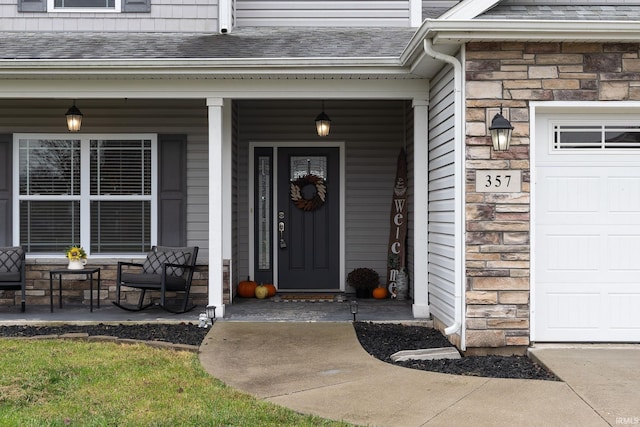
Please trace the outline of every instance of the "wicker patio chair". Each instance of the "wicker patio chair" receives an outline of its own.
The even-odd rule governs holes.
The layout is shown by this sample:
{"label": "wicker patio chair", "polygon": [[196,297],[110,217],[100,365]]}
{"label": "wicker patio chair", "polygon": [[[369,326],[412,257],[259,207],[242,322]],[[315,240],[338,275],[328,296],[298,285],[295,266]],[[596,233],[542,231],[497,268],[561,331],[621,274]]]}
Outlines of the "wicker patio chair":
{"label": "wicker patio chair", "polygon": [[25,274],[25,250],[21,247],[0,247],[0,290],[6,290],[21,291],[21,311],[24,312],[26,307],[25,289],[26,285]]}
{"label": "wicker patio chair", "polygon": [[[147,291],[155,291],[160,292],[160,307],[170,312],[177,313],[182,313],[192,310],[196,305],[188,306],[189,295],[199,247],[172,247],[158,246],[151,249],[143,263],[119,262],[117,266],[116,299],[113,303],[120,308],[130,311],[141,311],[155,304],[152,302],[145,305],[144,300]],[[137,306],[122,305],[121,300],[121,290],[123,286],[141,290]],[[184,293],[184,300],[181,308],[177,310],[171,308],[166,305],[166,292],[173,292]]]}

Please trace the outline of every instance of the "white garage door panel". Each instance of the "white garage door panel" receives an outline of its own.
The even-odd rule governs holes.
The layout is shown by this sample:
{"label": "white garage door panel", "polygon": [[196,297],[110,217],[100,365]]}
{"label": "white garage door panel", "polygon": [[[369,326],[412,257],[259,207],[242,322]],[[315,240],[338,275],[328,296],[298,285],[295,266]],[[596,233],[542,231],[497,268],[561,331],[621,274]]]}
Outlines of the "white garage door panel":
{"label": "white garage door panel", "polygon": [[[538,169],[538,193],[536,199],[537,211],[545,214],[537,218],[537,224],[572,224],[640,224],[640,177],[638,168],[618,168],[602,175],[603,171],[593,167],[578,167],[565,166],[561,167],[543,167]],[[619,176],[623,174],[628,176]]]}
{"label": "white garage door panel", "polygon": [[542,291],[546,294],[539,302],[542,308],[536,314],[536,318],[540,317],[541,323],[546,323],[547,327],[544,331],[544,338],[537,341],[614,342],[638,341],[638,330],[640,326],[640,316],[637,311],[637,305],[640,301],[640,295],[629,293],[611,294],[607,295],[599,292],[593,292],[583,287],[577,287],[574,292],[567,290],[563,292],[554,291],[560,284],[553,284],[548,288]]}
{"label": "white garage door panel", "polygon": [[621,292],[619,293],[611,292],[610,297],[610,322],[611,328],[619,330],[623,333],[629,329],[631,336],[628,340],[638,341],[639,337],[637,332],[640,328],[640,310],[637,308],[640,307],[640,294],[636,293],[627,293]]}
{"label": "white garage door panel", "polygon": [[536,341],[620,341],[640,341],[640,168],[615,165],[610,156],[606,158],[607,164],[595,165],[598,155],[587,165],[577,165],[570,155],[565,155],[566,162],[560,164],[556,159],[552,165],[541,162],[537,168],[536,197],[536,278],[534,324]]}
{"label": "white garage door panel", "polygon": [[[581,226],[541,226],[538,230],[539,239],[537,247],[545,249],[538,251],[536,255],[537,271],[537,278],[540,282],[557,281],[579,283],[597,281],[607,281],[637,283],[640,273],[640,231],[638,226],[612,227],[611,235],[589,235],[579,234]],[[632,235],[624,235],[614,234],[618,230],[622,233],[626,227],[632,233],[634,228],[638,234]],[[631,272],[636,274],[627,274]]]}

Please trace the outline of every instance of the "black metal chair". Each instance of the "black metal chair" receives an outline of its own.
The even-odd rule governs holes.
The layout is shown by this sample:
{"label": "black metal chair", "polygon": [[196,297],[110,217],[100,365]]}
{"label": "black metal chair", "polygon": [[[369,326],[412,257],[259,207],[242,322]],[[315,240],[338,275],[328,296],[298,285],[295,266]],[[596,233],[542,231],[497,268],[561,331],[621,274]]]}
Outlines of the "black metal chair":
{"label": "black metal chair", "polygon": [[26,283],[25,250],[21,247],[0,247],[0,290],[6,290],[21,291],[21,311],[25,313],[26,303],[25,293]]}
{"label": "black metal chair", "polygon": [[[149,252],[144,263],[118,262],[116,282],[116,299],[113,303],[120,308],[130,311],[140,311],[152,306],[153,302],[144,305],[144,299],[147,291],[160,291],[160,307],[170,312],[177,313],[182,313],[192,310],[195,306],[188,307],[189,293],[197,259],[198,247],[174,247],[156,246]],[[137,306],[126,306],[121,303],[121,286],[140,289],[140,296]],[[183,306],[179,311],[166,306],[166,292],[184,292]]]}

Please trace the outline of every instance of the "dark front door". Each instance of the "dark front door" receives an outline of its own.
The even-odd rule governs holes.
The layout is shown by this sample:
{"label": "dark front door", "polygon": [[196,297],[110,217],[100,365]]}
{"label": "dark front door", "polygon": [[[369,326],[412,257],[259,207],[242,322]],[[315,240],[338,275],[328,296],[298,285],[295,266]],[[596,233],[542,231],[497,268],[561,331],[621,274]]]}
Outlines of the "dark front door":
{"label": "dark front door", "polygon": [[278,148],[277,187],[278,191],[276,227],[277,237],[278,278],[277,282],[279,290],[336,290],[340,289],[339,276],[340,243],[339,228],[340,179],[339,174],[339,149],[334,147],[325,148]]}

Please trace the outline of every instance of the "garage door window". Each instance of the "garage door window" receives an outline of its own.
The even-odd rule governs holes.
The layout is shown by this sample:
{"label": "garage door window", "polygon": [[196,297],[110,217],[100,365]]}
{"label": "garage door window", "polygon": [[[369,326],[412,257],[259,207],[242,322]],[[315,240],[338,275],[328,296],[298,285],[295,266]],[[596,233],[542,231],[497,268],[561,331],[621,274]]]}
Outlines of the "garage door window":
{"label": "garage door window", "polygon": [[554,124],[553,151],[578,150],[602,150],[611,151],[628,150],[630,149],[635,150],[640,149],[640,126],[625,126],[604,124],[602,125],[566,125]]}

